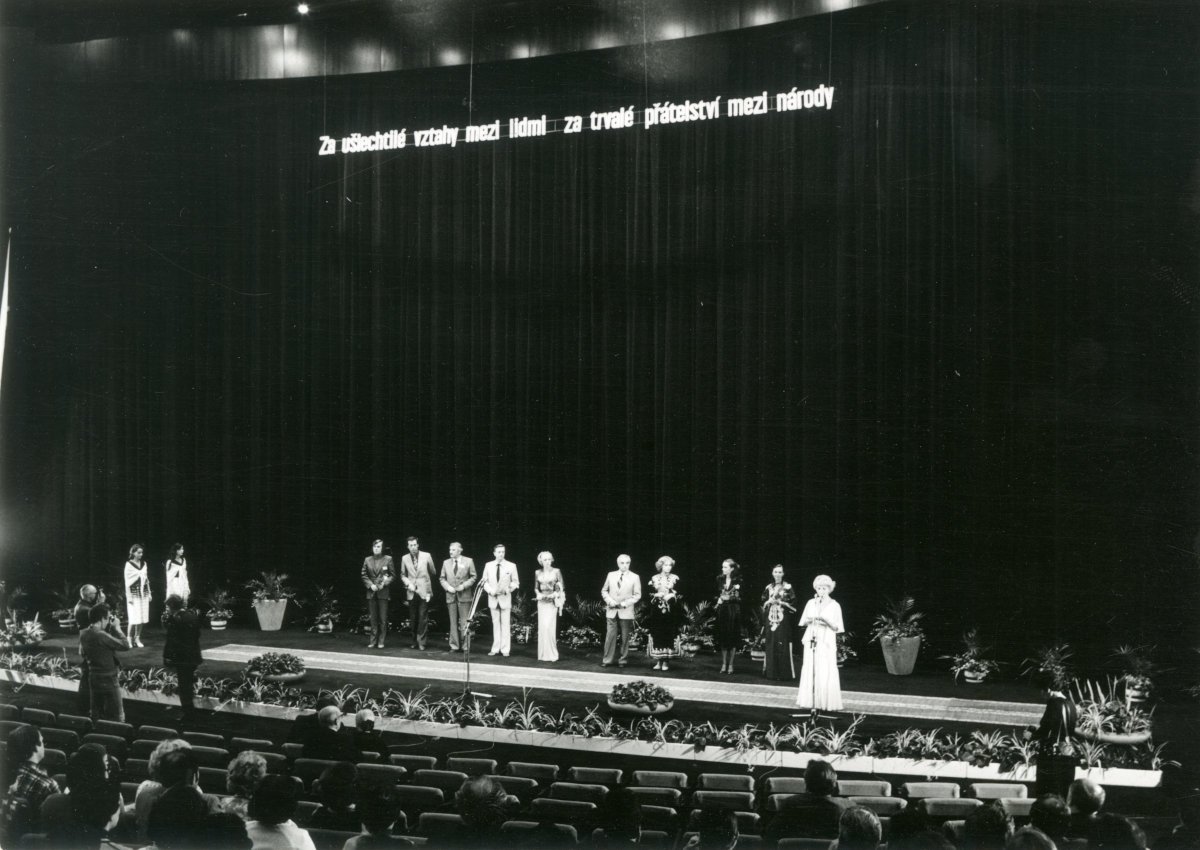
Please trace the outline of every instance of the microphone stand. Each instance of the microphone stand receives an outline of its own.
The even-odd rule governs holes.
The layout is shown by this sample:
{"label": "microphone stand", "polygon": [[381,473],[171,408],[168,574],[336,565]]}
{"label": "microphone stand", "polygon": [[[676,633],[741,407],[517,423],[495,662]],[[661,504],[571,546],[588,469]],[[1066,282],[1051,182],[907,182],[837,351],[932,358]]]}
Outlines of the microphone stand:
{"label": "microphone stand", "polygon": [[462,638],[463,642],[465,666],[465,676],[464,689],[461,696],[464,705],[476,696],[491,698],[491,694],[473,694],[471,687],[471,677],[470,668],[471,646],[474,630],[474,620],[483,591],[483,584],[478,584],[475,592],[466,625],[463,630]]}

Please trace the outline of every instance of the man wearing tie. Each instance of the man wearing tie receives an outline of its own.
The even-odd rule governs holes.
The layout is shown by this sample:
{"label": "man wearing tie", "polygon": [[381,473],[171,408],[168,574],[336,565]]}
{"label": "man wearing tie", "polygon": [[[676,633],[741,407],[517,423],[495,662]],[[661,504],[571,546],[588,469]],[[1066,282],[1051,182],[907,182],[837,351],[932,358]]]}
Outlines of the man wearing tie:
{"label": "man wearing tie", "polygon": [[[626,666],[634,615],[633,609],[641,596],[641,584],[638,575],[630,571],[631,558],[623,554],[617,558],[618,570],[609,573],[602,588],[602,597],[606,605],[606,616],[607,622],[603,660],[601,666],[611,666],[615,660],[619,667]],[[618,655],[618,633],[619,637],[619,660]]]}
{"label": "man wearing tie", "polygon": [[494,656],[499,653],[506,657],[510,656],[511,642],[511,618],[512,592],[520,587],[516,564],[505,560],[505,545],[499,544],[494,547],[494,560],[486,564],[484,570],[484,588],[488,595],[488,604],[491,614],[493,630],[493,643],[489,655]]}
{"label": "man wearing tie", "polygon": [[384,648],[388,625],[388,608],[390,596],[389,586],[395,578],[394,563],[391,555],[383,555],[384,545],[383,540],[377,539],[373,542],[372,555],[365,557],[361,572],[362,581],[365,586],[371,625],[371,636],[367,648]]}
{"label": "man wearing tie", "polygon": [[419,540],[415,537],[409,537],[407,541],[408,551],[402,558],[401,578],[406,588],[415,649],[424,650],[428,623],[428,604],[432,596],[433,586],[436,581],[436,568],[429,553],[419,550]]}
{"label": "man wearing tie", "polygon": [[454,542],[449,545],[449,558],[443,562],[440,577],[440,584],[445,591],[449,623],[448,630],[449,652],[460,651],[468,638],[465,633],[468,625],[473,594],[472,589],[476,582],[476,573],[472,558],[462,556],[462,547],[460,543]]}

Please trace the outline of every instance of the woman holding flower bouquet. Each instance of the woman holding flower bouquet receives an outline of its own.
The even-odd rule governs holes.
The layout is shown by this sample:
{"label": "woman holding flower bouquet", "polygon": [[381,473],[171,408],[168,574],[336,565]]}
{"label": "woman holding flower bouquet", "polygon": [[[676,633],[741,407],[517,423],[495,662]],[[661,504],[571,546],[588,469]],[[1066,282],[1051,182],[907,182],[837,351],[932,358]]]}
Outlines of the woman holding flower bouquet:
{"label": "woman holding flower bouquet", "polygon": [[565,602],[565,591],[561,571],[553,565],[553,555],[548,551],[543,551],[536,557],[541,568],[535,572],[534,585],[538,611],[538,644],[537,657],[539,661],[555,661],[559,659],[556,640],[556,623]]}
{"label": "woman holding flower bouquet", "polygon": [[676,588],[680,577],[673,573],[674,559],[669,556],[662,556],[655,563],[657,574],[650,579],[651,594],[647,603],[645,613],[650,640],[648,651],[656,662],[654,670],[667,671],[669,660],[680,655],[680,630],[683,620],[682,604]]}
{"label": "woman holding flower bouquet", "polygon": [[792,585],[784,580],[784,567],[777,564],[772,571],[772,582],[763,590],[762,605],[765,621],[766,655],[764,661],[764,673],[767,678],[792,681],[796,678],[793,655],[793,621],[797,616],[795,592]]}
{"label": "woman holding flower bouquet", "polygon": [[718,597],[716,602],[715,625],[715,640],[722,656],[722,664],[721,673],[732,674],[734,657],[741,644],[742,637],[741,608],[741,569],[733,559],[725,559],[721,566],[721,573],[717,578]]}

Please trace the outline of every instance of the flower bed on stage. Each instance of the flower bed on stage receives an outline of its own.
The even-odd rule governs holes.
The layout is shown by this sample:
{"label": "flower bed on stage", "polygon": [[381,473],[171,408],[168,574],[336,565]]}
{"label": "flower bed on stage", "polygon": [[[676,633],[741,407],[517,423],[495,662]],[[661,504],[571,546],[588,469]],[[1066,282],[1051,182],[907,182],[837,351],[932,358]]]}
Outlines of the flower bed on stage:
{"label": "flower bed on stage", "polygon": [[[1034,747],[1023,739],[1021,732],[977,731],[966,738],[933,730],[904,729],[866,740],[857,734],[862,715],[840,725],[802,722],[784,726],[748,724],[739,727],[642,717],[619,721],[604,714],[598,704],[579,712],[561,711],[556,715],[543,710],[527,693],[502,706],[483,699],[431,698],[426,690],[405,693],[391,688],[376,696],[366,689],[349,686],[328,693],[340,704],[352,700],[375,711],[380,730],[435,736],[701,761],[800,768],[816,757],[828,760],[844,773],[891,774],[955,779],[1033,781],[1036,762]],[[286,719],[315,706],[316,696],[284,683],[271,683],[255,677],[240,680],[197,677],[196,692],[202,707]],[[1084,763],[1076,773],[1111,785],[1156,786],[1160,779],[1160,748],[1148,742],[1135,745],[1096,745],[1082,749]],[[79,669],[59,655],[7,653],[0,655],[0,679],[51,688],[74,691]],[[175,704],[176,679],[170,671],[153,667],[149,670],[121,670],[120,684],[131,699]],[[1099,692],[1094,703],[1080,708],[1080,717],[1102,718],[1107,695]]]}

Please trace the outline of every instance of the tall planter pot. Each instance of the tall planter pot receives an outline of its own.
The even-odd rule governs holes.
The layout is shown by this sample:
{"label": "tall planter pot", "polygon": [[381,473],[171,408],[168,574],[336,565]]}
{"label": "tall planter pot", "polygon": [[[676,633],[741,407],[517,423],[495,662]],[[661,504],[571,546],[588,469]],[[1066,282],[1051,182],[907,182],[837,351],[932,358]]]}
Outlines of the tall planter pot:
{"label": "tall planter pot", "polygon": [[880,643],[883,652],[887,673],[894,675],[910,675],[913,671],[921,642],[921,637],[902,637],[893,639],[881,638]]}
{"label": "tall planter pot", "polygon": [[288,599],[255,601],[253,605],[259,621],[260,629],[264,631],[276,631],[281,629]]}

